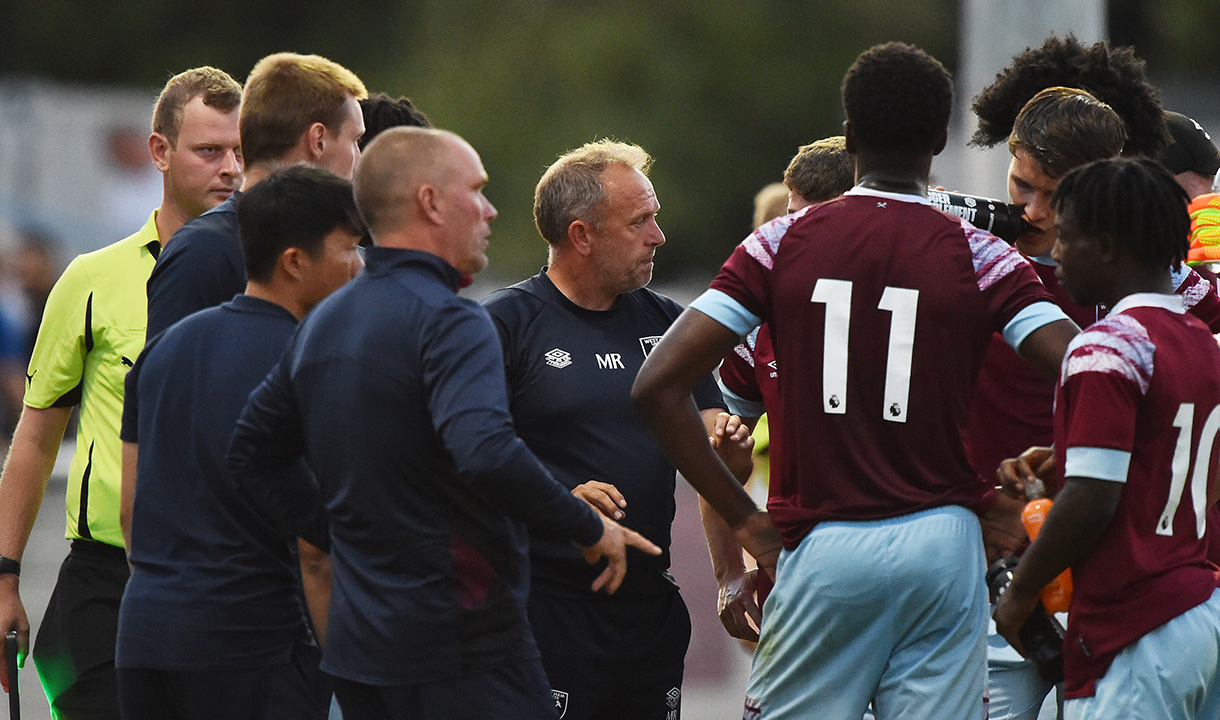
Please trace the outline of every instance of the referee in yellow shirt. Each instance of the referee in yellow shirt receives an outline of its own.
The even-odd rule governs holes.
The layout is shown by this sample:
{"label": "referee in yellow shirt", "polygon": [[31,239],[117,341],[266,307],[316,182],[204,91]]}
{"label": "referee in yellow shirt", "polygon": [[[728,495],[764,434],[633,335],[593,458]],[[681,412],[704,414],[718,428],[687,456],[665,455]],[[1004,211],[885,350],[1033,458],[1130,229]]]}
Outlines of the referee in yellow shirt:
{"label": "referee in yellow shirt", "polygon": [[0,631],[17,630],[22,653],[28,648],[29,623],[19,595],[20,561],[40,505],[73,406],[80,405],[77,448],[71,464],[66,500],[67,538],[72,541],[38,634],[34,659],[54,716],[62,720],[119,718],[114,661],[118,607],[129,572],[119,522],[121,447],[119,436],[124,377],[144,346],[147,309],[145,285],[162,246],[184,222],[225,201],[241,183],[242,171],[238,126],[239,84],[222,71],[204,66],[172,77],[161,93],[154,111],[149,147],[152,162],[164,175],[162,204],[139,231],[123,240],[74,259],[50,293],[27,374],[25,404],[0,481]]}

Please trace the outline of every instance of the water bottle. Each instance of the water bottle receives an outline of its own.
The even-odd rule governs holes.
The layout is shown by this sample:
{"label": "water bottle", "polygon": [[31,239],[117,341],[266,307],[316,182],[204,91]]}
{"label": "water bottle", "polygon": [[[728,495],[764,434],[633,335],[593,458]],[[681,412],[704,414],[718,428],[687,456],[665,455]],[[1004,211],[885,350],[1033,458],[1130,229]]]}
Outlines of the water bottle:
{"label": "water bottle", "polygon": [[1033,229],[1024,220],[1022,207],[1008,204],[998,200],[939,190],[928,189],[928,198],[932,205],[943,212],[962,218],[976,227],[991,233],[1011,244],[1022,234]]}

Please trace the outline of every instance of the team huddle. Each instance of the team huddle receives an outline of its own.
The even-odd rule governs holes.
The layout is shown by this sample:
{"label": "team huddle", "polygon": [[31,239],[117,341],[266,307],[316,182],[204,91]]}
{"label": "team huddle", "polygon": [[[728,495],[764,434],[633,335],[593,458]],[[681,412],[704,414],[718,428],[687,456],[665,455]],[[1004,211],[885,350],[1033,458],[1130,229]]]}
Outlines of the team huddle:
{"label": "team huddle", "polygon": [[[281,53],[260,60],[243,86],[216,68],[190,69],[167,82],[154,111],[149,154],[165,178],[162,204],[136,234],[73,261],[50,296],[28,374],[25,405],[0,482],[0,629],[18,631],[24,654],[30,627],[19,594],[20,560],[73,406],[81,415],[66,504],[71,547],[31,652],[56,718],[526,718],[678,720],[691,616],[668,569],[676,469],[698,490],[726,631],[757,644],[742,717],[843,719],[1220,718],[1220,446],[1220,299],[1211,281],[1185,264],[1193,228],[1187,204],[1210,189],[1220,155],[1197,123],[1164,110],[1131,50],[1081,44],[1069,35],[1026,50],[975,101],[977,144],[1010,148],[1009,193],[1025,224],[1012,244],[934,207],[928,198],[933,158],[947,146],[953,82],[939,61],[913,46],[891,42],[862,52],[843,78],[844,134],[803,146],[787,170],[778,208],[740,243],[689,309],[647,288],[662,234],[647,151],[629,143],[600,139],[560,155],[537,182],[533,216],[549,257],[540,273],[475,303],[459,293],[484,268],[495,209],[482,192],[490,179],[475,148],[402,100],[373,96],[351,71],[321,57]],[[1058,675],[1048,672],[1027,628],[1051,620],[1039,592],[1070,568],[1073,587],[1065,631],[1051,643]],[[767,414],[771,473],[766,511],[746,493],[757,421]],[[1055,503],[1032,543],[1021,526],[1022,507],[1044,489]],[[988,598],[988,565],[1008,571],[1006,589]]]}

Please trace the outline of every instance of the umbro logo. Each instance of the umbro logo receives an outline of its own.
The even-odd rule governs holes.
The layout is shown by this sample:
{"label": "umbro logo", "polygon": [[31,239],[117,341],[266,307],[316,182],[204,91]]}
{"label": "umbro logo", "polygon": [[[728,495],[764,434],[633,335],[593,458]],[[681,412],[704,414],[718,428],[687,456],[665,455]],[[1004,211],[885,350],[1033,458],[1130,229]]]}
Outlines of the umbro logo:
{"label": "umbro logo", "polygon": [[666,700],[668,708],[672,710],[677,709],[679,705],[681,697],[681,692],[679,688],[673,686],[666,694]]}
{"label": "umbro logo", "polygon": [[555,348],[543,354],[546,364],[552,367],[560,369],[564,368],[572,364],[572,359],[571,354],[559,348]]}

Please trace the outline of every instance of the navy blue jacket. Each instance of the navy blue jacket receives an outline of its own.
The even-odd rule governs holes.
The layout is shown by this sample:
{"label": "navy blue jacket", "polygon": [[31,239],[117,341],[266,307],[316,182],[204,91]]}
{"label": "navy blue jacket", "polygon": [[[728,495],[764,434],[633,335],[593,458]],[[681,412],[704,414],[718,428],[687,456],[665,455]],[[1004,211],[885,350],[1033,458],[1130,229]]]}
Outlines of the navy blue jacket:
{"label": "navy blue jacket", "polygon": [[[526,522],[539,533],[592,545],[601,535],[601,522],[595,512],[554,480],[514,432],[509,412],[501,351],[493,324],[480,305],[456,295],[460,274],[436,255],[409,250],[370,248],[364,273],[320,304],[303,322],[281,363],[251,396],[230,444],[229,466],[237,477],[257,483],[264,470],[286,466],[303,453],[317,477],[329,516],[334,583],[323,669],[333,675],[372,685],[401,685],[442,680],[473,673],[510,660],[538,656],[523,606],[528,583]],[[287,496],[294,492],[287,483],[279,486]]]}
{"label": "navy blue jacket", "polygon": [[245,291],[246,277],[235,209],[241,193],[234,192],[225,202],[184,224],[173,236],[159,256],[148,281],[148,319],[146,337],[150,340],[181,319],[199,310],[218,305]]}
{"label": "navy blue jacket", "polygon": [[299,569],[294,540],[298,532],[325,543],[320,497],[303,462],[286,469],[303,490],[293,498],[296,519],[284,525],[296,525],[302,517],[314,519],[313,530],[270,523],[236,488],[225,468],[225,456],[235,423],[250,393],[278,361],[295,330],[297,320],[285,307],[243,294],[224,304],[192,315],[152,340],[126,378],[122,440],[139,444],[138,474],[129,555],[133,570],[120,611],[117,662],[122,667],[186,670],[243,667],[288,663],[294,644],[309,638],[299,587]]}

